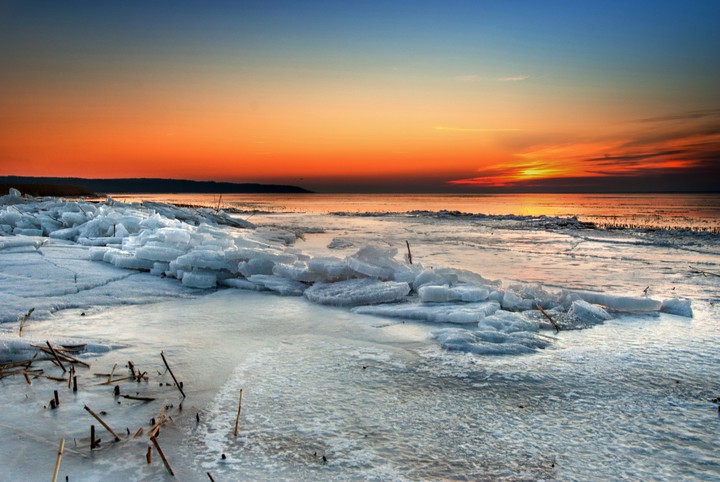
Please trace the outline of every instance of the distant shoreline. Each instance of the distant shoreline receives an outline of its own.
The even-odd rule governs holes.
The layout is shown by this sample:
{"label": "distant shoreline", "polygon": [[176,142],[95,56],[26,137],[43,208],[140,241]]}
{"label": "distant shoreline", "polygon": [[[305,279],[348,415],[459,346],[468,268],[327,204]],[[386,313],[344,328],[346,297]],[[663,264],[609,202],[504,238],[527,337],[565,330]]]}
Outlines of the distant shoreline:
{"label": "distant shoreline", "polygon": [[311,193],[313,192],[298,186],[249,183],[238,183],[147,178],[101,179],[42,177],[2,176],[0,180],[0,189],[6,192],[10,187],[14,187],[24,193],[39,196],[86,196],[101,195],[109,193],[122,194],[164,194],[168,193],[185,194],[252,194],[256,193],[269,194],[298,194]]}

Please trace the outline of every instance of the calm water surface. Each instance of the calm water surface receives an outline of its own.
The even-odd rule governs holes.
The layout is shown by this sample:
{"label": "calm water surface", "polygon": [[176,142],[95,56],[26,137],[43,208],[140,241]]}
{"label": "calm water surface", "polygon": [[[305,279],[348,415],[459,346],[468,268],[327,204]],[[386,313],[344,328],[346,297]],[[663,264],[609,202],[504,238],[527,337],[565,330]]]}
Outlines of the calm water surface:
{"label": "calm water surface", "polygon": [[437,211],[444,210],[487,215],[555,216],[567,217],[575,216],[584,221],[595,222],[605,227],[656,227],[685,228],[717,231],[720,227],[720,194],[490,194],[486,195],[388,194],[254,194],[227,195],[199,194],[169,194],[125,195],[119,194],[112,197],[126,202],[144,200],[151,200],[225,208],[233,207],[242,210],[256,210],[274,212],[330,213],[334,212],[369,213],[403,212],[420,210]]}

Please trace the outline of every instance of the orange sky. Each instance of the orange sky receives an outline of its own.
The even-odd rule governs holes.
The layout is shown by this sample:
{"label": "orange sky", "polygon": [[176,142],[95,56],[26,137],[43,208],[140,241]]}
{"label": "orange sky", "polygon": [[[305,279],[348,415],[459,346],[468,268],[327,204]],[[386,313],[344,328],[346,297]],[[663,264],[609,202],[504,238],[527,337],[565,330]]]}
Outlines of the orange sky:
{"label": "orange sky", "polygon": [[[344,27],[325,31],[288,5],[288,12],[255,11],[257,23],[240,30],[244,20],[237,12],[210,12],[201,27],[182,15],[166,17],[161,9],[144,13],[166,20],[158,32],[148,33],[142,11],[108,12],[102,7],[85,4],[90,23],[61,9],[17,6],[0,15],[1,42],[12,47],[0,56],[9,73],[0,80],[0,175],[103,177],[161,177],[298,184],[313,189],[332,189],[332,182],[373,190],[373,178],[385,186],[403,182],[420,190],[445,191],[522,186],[548,180],[682,175],[688,184],[704,190],[708,176],[716,176],[720,143],[720,96],[707,70],[696,70],[705,49],[690,63],[659,38],[660,29],[614,19],[612,10],[597,12],[563,9],[521,12],[515,7],[490,18],[477,11],[475,19],[443,11],[438,20],[427,20],[419,7],[409,15],[419,24],[393,30],[393,11],[388,24],[358,20],[351,11],[333,10],[325,20]],[[719,41],[717,31],[699,17],[678,17],[670,10],[657,13],[657,21],[682,21],[680,31],[689,31],[706,44]],[[596,22],[597,29],[569,28],[551,29],[562,18]],[[610,26],[621,29],[611,43],[597,28]],[[525,27],[538,14],[549,21],[547,28]],[[653,28],[645,40],[631,29]],[[627,54],[628,48],[644,55],[639,59]]]}

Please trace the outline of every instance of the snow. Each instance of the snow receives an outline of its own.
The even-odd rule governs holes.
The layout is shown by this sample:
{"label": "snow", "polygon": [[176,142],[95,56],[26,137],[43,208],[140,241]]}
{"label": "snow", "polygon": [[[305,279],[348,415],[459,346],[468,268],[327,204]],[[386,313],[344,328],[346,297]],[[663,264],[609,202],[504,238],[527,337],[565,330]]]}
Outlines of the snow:
{"label": "snow", "polygon": [[[711,419],[717,387],[710,382],[719,368],[716,329],[718,289],[714,279],[682,270],[688,256],[697,257],[712,271],[720,252],[712,238],[689,238],[681,250],[661,236],[629,240],[610,232],[583,233],[580,225],[553,223],[552,232],[526,227],[524,218],[502,219],[486,228],[476,218],[415,214],[411,218],[285,215],[252,218],[262,229],[255,229],[233,216],[160,204],[91,203],[50,198],[34,199],[13,192],[0,203],[0,357],[4,360],[28,359],[38,350],[31,345],[86,345],[78,357],[93,364],[92,372],[122,371],[129,358],[152,375],[150,383],[120,382],[122,393],[153,393],[158,402],[141,403],[112,399],[110,387],[82,372],[80,395],[62,391],[59,410],[43,408],[61,384],[37,377],[29,386],[21,375],[2,379],[0,425],[9,435],[0,440],[0,464],[20,481],[46,478],[54,463],[55,441],[64,436],[69,449],[62,469],[74,480],[165,480],[162,464],[144,464],[147,437],[111,444],[105,433],[103,447],[91,455],[86,447],[89,416],[81,409],[84,403],[105,411],[113,427],[134,431],[164,410],[174,421],[162,429],[161,443],[182,480],[205,480],[207,470],[222,479],[366,479],[413,480],[442,479],[462,472],[467,478],[590,479],[645,479],[658,477],[658,462],[641,448],[647,439],[660,445],[664,478],[688,480],[719,477]],[[189,392],[182,411],[178,409],[180,398],[157,356],[164,350]],[[230,437],[239,388],[247,389],[239,438]],[[563,327],[558,334],[536,307],[541,306]],[[403,255],[405,238],[412,235],[413,265]],[[17,321],[33,307],[21,338]],[[44,361],[47,374],[61,376],[60,369]],[[572,440],[572,453],[558,448]],[[341,236],[351,243],[332,243]]]}

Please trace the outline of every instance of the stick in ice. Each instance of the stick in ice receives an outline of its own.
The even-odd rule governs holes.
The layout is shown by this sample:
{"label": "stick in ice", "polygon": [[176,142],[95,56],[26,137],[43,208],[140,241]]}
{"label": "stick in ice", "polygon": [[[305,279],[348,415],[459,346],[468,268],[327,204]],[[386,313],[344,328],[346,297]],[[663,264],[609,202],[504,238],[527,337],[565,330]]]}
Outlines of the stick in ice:
{"label": "stick in ice", "polygon": [[55,466],[53,475],[52,482],[56,482],[57,480],[58,475],[64,449],[65,441],[62,437],[59,447]]}
{"label": "stick in ice", "polygon": [[163,352],[161,352],[161,356],[165,365],[167,369],[174,381],[178,389],[184,398],[186,398],[186,396],[180,384],[176,378],[174,374],[170,368],[168,363],[167,362]]}
{"label": "stick in ice", "polygon": [[234,436],[237,437],[238,433],[240,415],[241,413],[242,403],[243,393],[243,389],[240,389],[239,400],[237,414],[235,422],[234,431]]}

